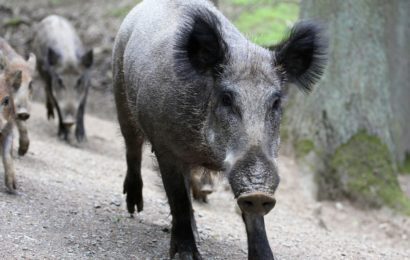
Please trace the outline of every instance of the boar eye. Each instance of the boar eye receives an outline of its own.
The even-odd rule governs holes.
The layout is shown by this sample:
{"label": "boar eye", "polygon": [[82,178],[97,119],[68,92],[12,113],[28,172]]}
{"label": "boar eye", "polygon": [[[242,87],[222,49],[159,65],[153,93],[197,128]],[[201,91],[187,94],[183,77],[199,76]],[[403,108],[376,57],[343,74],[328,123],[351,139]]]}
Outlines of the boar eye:
{"label": "boar eye", "polygon": [[10,101],[9,102],[9,97],[7,96],[5,97],[4,97],[1,103],[3,104],[1,105],[8,106]]}
{"label": "boar eye", "polygon": [[63,87],[63,83],[62,79],[58,76],[57,77],[57,84],[61,87]]}
{"label": "boar eye", "polygon": [[232,95],[230,93],[226,92],[224,94],[223,92],[221,99],[222,105],[228,107],[232,106]]}

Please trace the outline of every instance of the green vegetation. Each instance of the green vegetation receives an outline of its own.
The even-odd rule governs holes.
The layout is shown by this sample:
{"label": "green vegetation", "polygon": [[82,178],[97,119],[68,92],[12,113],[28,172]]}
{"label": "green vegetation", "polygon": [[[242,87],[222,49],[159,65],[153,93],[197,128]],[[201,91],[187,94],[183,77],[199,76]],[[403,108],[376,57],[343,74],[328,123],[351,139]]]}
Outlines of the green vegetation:
{"label": "green vegetation", "polygon": [[410,201],[402,191],[400,187],[393,169],[389,151],[386,145],[382,143],[378,137],[370,135],[364,131],[360,131],[347,142],[339,147],[332,156],[329,163],[332,170],[328,173],[339,179],[332,183],[337,183],[342,194],[363,206],[378,207],[386,205],[410,215]]}
{"label": "green vegetation", "polygon": [[303,139],[301,140],[300,140],[296,143],[295,148],[296,158],[301,158],[305,156],[315,149],[314,142],[308,139]]}
{"label": "green vegetation", "polygon": [[234,5],[244,6],[243,10],[240,14],[233,22],[238,28],[255,42],[262,45],[268,46],[278,42],[285,36],[288,31],[290,26],[297,20],[299,12],[299,7],[297,2],[283,2],[267,1],[259,0],[261,1],[239,0],[231,0]]}
{"label": "green vegetation", "polygon": [[52,0],[49,2],[53,5],[58,5],[62,3],[62,0]]}
{"label": "green vegetation", "polygon": [[21,25],[22,24],[28,24],[27,22],[20,17],[16,17],[18,16],[14,17],[13,17],[4,21],[4,27],[17,27]]}
{"label": "green vegetation", "polygon": [[124,6],[116,8],[113,9],[108,12],[107,15],[110,16],[118,18],[125,18],[125,17],[134,6],[135,5],[126,5],[128,6]]}
{"label": "green vegetation", "polygon": [[407,152],[405,158],[401,164],[400,164],[399,168],[399,172],[402,173],[410,174],[410,152]]}

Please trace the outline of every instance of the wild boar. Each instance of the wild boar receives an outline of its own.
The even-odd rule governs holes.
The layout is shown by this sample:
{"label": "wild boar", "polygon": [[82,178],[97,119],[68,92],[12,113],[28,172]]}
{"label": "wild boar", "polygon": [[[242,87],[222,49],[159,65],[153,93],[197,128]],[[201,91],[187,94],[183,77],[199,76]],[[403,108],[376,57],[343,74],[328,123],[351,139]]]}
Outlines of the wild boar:
{"label": "wild boar", "polygon": [[172,223],[170,255],[172,259],[178,252],[181,259],[201,259],[196,243],[197,233],[189,192],[189,182],[187,178],[196,167],[204,167],[210,170],[221,171],[227,176],[234,195],[241,210],[247,233],[249,259],[274,259],[265,231],[264,216],[276,205],[274,195],[279,183],[277,160],[279,145],[279,129],[282,107],[282,101],[288,87],[293,84],[306,91],[311,89],[322,74],[325,65],[327,44],[320,26],[312,22],[300,22],[295,24],[289,35],[272,52],[249,41],[207,0],[146,0],[136,6],[125,18],[116,37],[113,52],[114,91],[118,119],[126,147],[127,172],[124,183],[128,211],[132,213],[143,209],[141,169],[141,154],[144,141],[149,141],[156,156],[172,216]]}
{"label": "wild boar", "polygon": [[22,157],[28,150],[30,143],[26,121],[30,117],[31,107],[31,102],[33,90],[33,78],[36,68],[36,56],[32,53],[30,53],[28,59],[26,60],[15,51],[4,39],[0,37],[0,49],[3,53],[7,61],[6,77],[15,77],[15,82],[11,85],[14,104],[14,110],[16,114],[16,118],[15,122],[19,133],[19,143],[18,154]]}
{"label": "wild boar", "polygon": [[47,115],[48,119],[54,118],[54,108],[57,112],[59,120],[59,126],[58,135],[65,140],[69,140],[69,134],[72,126],[76,124],[75,135],[78,142],[82,142],[86,136],[84,125],[84,115],[90,82],[90,69],[93,63],[93,50],[86,51],[77,33],[68,20],[60,16],[54,15],[50,15],[42,20],[36,27],[33,42],[33,48],[37,57],[39,73],[45,82],[46,101]]}
{"label": "wild boar", "polygon": [[0,141],[3,165],[4,165],[5,183],[8,191],[15,194],[16,188],[16,183],[15,172],[12,154],[13,136],[13,129],[15,116],[13,100],[11,92],[11,87],[15,82],[20,80],[21,74],[10,75],[9,74],[7,78],[4,70],[6,66],[6,60],[3,54],[0,50]]}
{"label": "wild boar", "polygon": [[201,167],[202,168],[192,170],[191,172],[190,179],[190,183],[192,191],[192,195],[194,199],[195,200],[206,203],[208,202],[208,195],[214,192],[214,180],[217,174],[217,173]]}

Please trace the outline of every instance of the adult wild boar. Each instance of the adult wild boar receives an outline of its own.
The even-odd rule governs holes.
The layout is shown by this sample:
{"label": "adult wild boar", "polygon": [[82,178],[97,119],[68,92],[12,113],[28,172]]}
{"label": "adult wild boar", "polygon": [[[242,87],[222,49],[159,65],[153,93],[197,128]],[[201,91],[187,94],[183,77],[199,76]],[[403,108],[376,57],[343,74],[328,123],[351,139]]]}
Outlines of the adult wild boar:
{"label": "adult wild boar", "polygon": [[6,68],[6,59],[4,56],[2,51],[0,49],[0,148],[2,155],[2,159],[4,167],[5,180],[5,184],[9,192],[14,193],[16,189],[16,185],[15,172],[12,154],[13,136],[13,128],[15,116],[14,110],[13,99],[11,92],[12,85],[16,83],[16,77],[8,77],[4,71]]}
{"label": "adult wild boar", "polygon": [[42,20],[35,28],[35,35],[33,41],[33,47],[37,56],[38,62],[38,70],[45,82],[47,115],[48,119],[54,118],[54,108],[57,112],[59,120],[59,129],[58,133],[64,140],[68,140],[71,127],[76,123],[75,136],[79,142],[83,141],[85,137],[84,120],[84,115],[90,80],[90,71],[93,61],[93,50],[86,51],[79,37],[74,28],[69,21],[60,16],[54,15],[50,15]]}
{"label": "adult wild boar", "polygon": [[16,118],[15,122],[17,126],[19,134],[19,146],[18,151],[19,155],[24,155],[28,150],[30,141],[29,139],[26,121],[30,116],[31,108],[31,103],[33,88],[32,84],[36,66],[36,56],[31,52],[27,60],[23,59],[4,39],[0,37],[0,49],[3,53],[7,61],[7,66],[5,72],[7,78],[13,78],[15,82],[11,85],[14,104],[14,110],[16,114]]}
{"label": "adult wild boar", "polygon": [[197,167],[204,167],[211,170],[222,171],[226,174],[237,202],[241,210],[247,233],[249,259],[274,259],[267,238],[263,218],[275,205],[274,193],[279,183],[278,169],[276,160],[279,146],[279,129],[282,100],[287,86],[292,83],[304,90],[310,90],[322,74],[326,57],[326,44],[319,26],[311,22],[300,22],[295,25],[287,39],[280,43],[273,52],[249,42],[208,0],[145,0],[134,8],[123,21],[116,38],[113,53],[114,92],[119,122],[126,146],[126,159],[128,168],[124,184],[129,213],[143,210],[141,167],[141,155],[144,140],[149,141],[156,156],[172,215],[172,225],[170,254],[173,258],[178,251],[180,259],[201,259],[196,244],[196,226],[189,194],[189,182],[186,177]]}

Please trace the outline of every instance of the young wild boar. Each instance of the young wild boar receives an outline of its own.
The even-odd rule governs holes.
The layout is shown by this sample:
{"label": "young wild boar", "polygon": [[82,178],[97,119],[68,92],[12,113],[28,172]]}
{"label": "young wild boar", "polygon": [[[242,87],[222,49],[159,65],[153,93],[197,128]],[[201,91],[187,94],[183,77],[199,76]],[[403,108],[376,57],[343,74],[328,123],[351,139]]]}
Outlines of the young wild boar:
{"label": "young wild boar", "polygon": [[5,184],[9,192],[14,193],[16,189],[15,171],[14,166],[12,155],[13,135],[13,128],[15,113],[14,115],[14,110],[13,99],[11,93],[11,86],[16,83],[16,76],[9,77],[8,78],[4,72],[6,65],[6,60],[3,54],[0,50],[0,142],[3,164],[4,166]]}
{"label": "young wild boar", "polygon": [[14,51],[14,50],[4,39],[0,37],[0,49],[3,53],[6,59],[8,64],[5,72],[7,77],[16,79],[12,86],[12,92],[14,103],[14,108],[16,115],[16,121],[15,119],[19,134],[19,143],[18,154],[22,156],[28,151],[30,141],[29,139],[26,121],[30,116],[32,94],[33,90],[32,83],[36,67],[36,56],[31,52],[27,61]]}
{"label": "young wild boar", "polygon": [[201,167],[197,169],[193,169],[191,172],[190,179],[190,183],[192,191],[192,195],[194,199],[195,200],[206,203],[208,202],[208,195],[214,192],[214,180],[217,174],[217,173]]}
{"label": "young wild boar", "polygon": [[322,74],[326,57],[326,42],[318,25],[310,22],[300,22],[294,26],[288,38],[281,42],[273,52],[250,42],[207,0],[144,0],[129,13],[121,25],[114,45],[113,60],[114,92],[119,122],[126,146],[126,159],[128,168],[124,184],[128,210],[133,213],[136,207],[139,212],[143,209],[141,169],[141,154],[144,141],[149,141],[157,158],[161,175],[170,206],[172,217],[171,246],[170,254],[173,258],[178,251],[180,259],[201,259],[196,243],[196,226],[189,194],[189,182],[187,178],[194,168],[203,167],[225,173],[241,210],[247,233],[249,259],[274,259],[268,241],[264,224],[264,217],[275,205],[274,194],[279,182],[277,161],[282,100],[288,86],[294,84],[305,90],[310,90]]}
{"label": "young wild boar", "polygon": [[90,81],[90,71],[93,61],[93,50],[86,51],[80,39],[72,25],[65,18],[55,15],[50,15],[42,20],[35,28],[35,35],[33,41],[33,47],[37,56],[38,64],[38,70],[45,83],[47,115],[48,119],[54,118],[54,108],[57,112],[59,120],[59,128],[58,135],[65,140],[69,140],[69,135],[71,127],[76,124],[75,135],[78,142],[82,142],[85,138],[84,119],[84,115]]}

